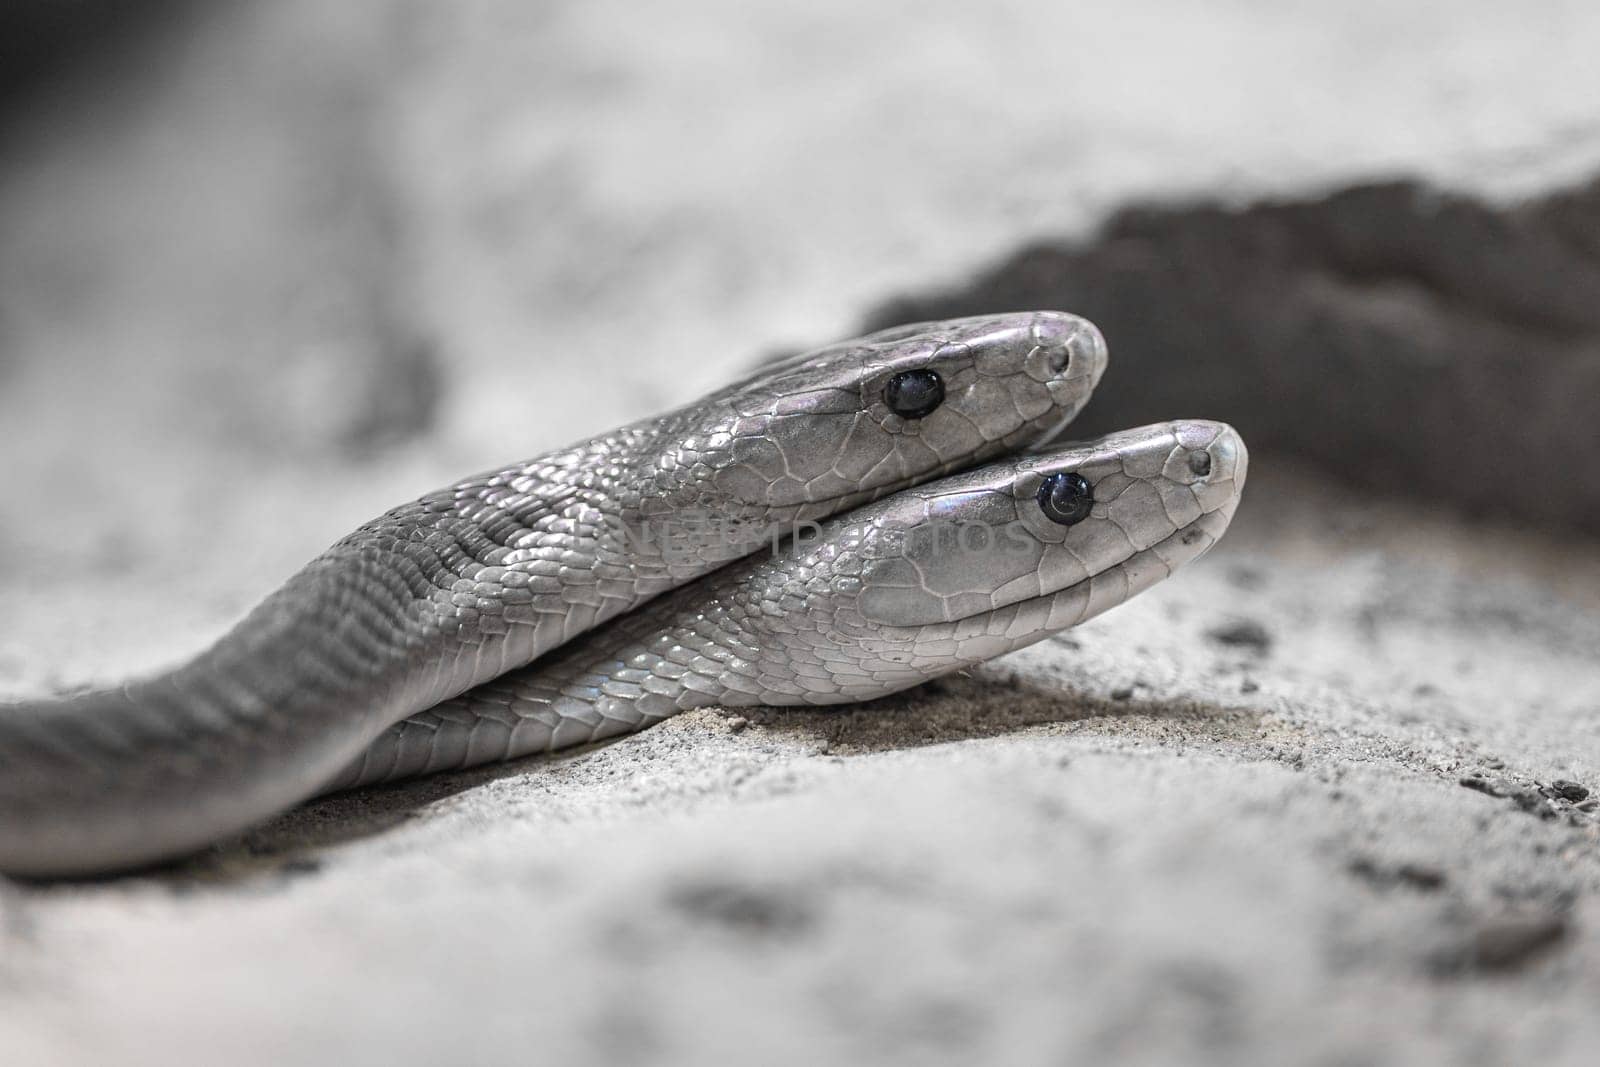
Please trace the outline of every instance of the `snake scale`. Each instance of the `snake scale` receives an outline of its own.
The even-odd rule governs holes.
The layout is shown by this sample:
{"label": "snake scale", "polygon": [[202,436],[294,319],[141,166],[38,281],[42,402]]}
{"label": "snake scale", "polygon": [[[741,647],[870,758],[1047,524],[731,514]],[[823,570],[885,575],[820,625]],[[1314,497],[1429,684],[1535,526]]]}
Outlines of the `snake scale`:
{"label": "snake scale", "polygon": [[[819,703],[877,695],[1017,646],[1122,600],[1209,545],[1227,523],[1244,476],[1244,447],[1225,425],[1194,422],[1147,428],[1074,449],[992,462],[1051,440],[1086,402],[1106,365],[1105,343],[1089,322],[1060,312],[1033,312],[903,326],[785,360],[676,411],[451,486],[390,511],[334,544],[195,660],[149,680],[86,695],[0,707],[0,872],[33,876],[79,875],[135,867],[190,852],[326,789],[541,750],[637,728],[681,708],[707,703]],[[940,508],[959,526],[992,527],[1016,545],[1006,554],[914,550]],[[781,554],[757,552],[804,525],[815,533]]]}

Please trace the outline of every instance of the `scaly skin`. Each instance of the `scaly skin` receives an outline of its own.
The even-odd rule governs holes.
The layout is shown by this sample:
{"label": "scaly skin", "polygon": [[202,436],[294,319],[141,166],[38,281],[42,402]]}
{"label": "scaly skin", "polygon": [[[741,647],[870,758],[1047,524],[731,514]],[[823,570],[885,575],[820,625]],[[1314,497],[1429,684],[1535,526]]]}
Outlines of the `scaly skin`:
{"label": "scaly skin", "polygon": [[[879,697],[1027,645],[1111,608],[1167,576],[1214,544],[1230,522],[1246,480],[1247,452],[1234,430],[1220,423],[1185,421],[1151,426],[992,465],[913,488],[833,519],[798,550],[753,556],[660,600],[523,670],[513,672],[390,729],[326,789],[331,791],[561,749],[637,730],[688,708],[716,705],[824,705]],[[1092,486],[1096,503],[1086,519],[1067,527],[1048,520],[1035,497],[1043,478],[1055,471],[1080,473]]]}
{"label": "scaly skin", "polygon": [[[103,872],[176,856],[232,833],[310,796],[391,724],[518,667],[607,620],[760,547],[795,521],[816,519],[1031,444],[1060,427],[1083,406],[1105,366],[1104,343],[1092,325],[1071,315],[1038,312],[903,327],[784,361],[685,408],[447,488],[395,509],[335,544],[194,661],[155,679],[75,698],[0,707],[0,871],[38,877]],[[884,385],[892,375],[915,367],[935,370],[945,382],[945,401],[924,418],[905,420],[884,405]],[[727,522],[717,537],[696,537],[708,513]]]}

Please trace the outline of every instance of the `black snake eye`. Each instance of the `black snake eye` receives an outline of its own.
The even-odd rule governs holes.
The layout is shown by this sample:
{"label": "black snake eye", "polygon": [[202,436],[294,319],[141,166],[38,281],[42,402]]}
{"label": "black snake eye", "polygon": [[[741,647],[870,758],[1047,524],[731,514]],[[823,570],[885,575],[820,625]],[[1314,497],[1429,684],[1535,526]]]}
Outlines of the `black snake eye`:
{"label": "black snake eye", "polygon": [[1080,475],[1075,473],[1057,472],[1046,477],[1037,492],[1037,500],[1045,516],[1055,523],[1067,526],[1074,525],[1088,517],[1094,504],[1092,485]]}
{"label": "black snake eye", "polygon": [[888,381],[884,391],[884,402],[893,413],[907,419],[924,418],[941,404],[945,396],[944,384],[938,374],[930,370],[910,370],[895,375]]}

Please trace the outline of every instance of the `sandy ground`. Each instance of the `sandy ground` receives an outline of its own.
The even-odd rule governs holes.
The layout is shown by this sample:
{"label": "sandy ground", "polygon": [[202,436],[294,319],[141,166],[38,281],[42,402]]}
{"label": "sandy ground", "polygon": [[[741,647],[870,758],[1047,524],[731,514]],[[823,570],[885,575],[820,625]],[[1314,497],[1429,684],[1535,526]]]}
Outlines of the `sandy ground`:
{"label": "sandy ground", "polygon": [[[1244,507],[1218,551],[1107,617],[966,675],[847,712],[696,713],[595,750],[327,800],[162,874],[59,887],[0,883],[0,1044],[6,1064],[225,1062],[761,1062],[1590,1063],[1600,1031],[1600,790],[1600,556],[1592,539],[1337,485],[1322,471],[1256,452]],[[1199,8],[1150,0],[1113,15],[1008,3],[983,15],[889,3],[866,14],[706,3],[687,16],[613,4],[370,6],[327,27],[306,1],[220,18],[155,51],[165,75],[80,127],[45,123],[9,139],[0,185],[0,478],[0,696],[25,696],[149,671],[199,648],[276,582],[359,520],[447,479],[689,398],[762,353],[845,335],[888,298],[960,283],[1028,241],[1082,235],[1130,197],[1305,193],[1373,175],[1413,174],[1496,199],[1559,188],[1600,165],[1591,89],[1600,18],[1590,4],[1551,4],[1538,20],[1490,3],[1454,7],[1229,3]],[[297,78],[280,110],[262,104],[262,79],[311,40],[327,79]],[[137,225],[111,225],[119,197],[140,205]],[[388,206],[349,221],[368,195]]]}
{"label": "sandy ground", "polygon": [[1591,547],[1497,529],[1465,530],[1439,516],[1330,491],[1266,465],[1224,546],[1174,580],[1096,622],[972,673],[848,712],[689,715],[603,749],[322,801],[169,874],[78,887],[13,887],[2,895],[4,1039],[44,1061],[162,1060],[172,1048],[201,1048],[228,1062],[472,1062],[531,1051],[571,1062],[811,1062],[834,1055],[890,1061],[1323,1063],[1582,1062],[1600,1033],[1592,1006],[1600,992],[1600,818],[1533,790],[1558,779],[1600,785],[1599,568]]}

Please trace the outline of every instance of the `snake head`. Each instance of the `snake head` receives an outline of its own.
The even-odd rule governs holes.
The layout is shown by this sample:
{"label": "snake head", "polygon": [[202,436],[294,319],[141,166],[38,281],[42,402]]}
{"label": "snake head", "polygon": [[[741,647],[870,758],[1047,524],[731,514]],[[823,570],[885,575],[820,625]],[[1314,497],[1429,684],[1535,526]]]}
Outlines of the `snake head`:
{"label": "snake head", "polygon": [[1222,423],[1188,420],[1143,427],[990,465],[903,494],[872,508],[860,581],[859,611],[868,624],[906,628],[976,620],[980,631],[1003,610],[1031,604],[1025,625],[1014,610],[991,628],[1005,649],[1016,645],[1004,626],[1029,625],[1042,632],[1071,626],[1136,594],[1206,551],[1225,531],[1239,500],[1247,470],[1247,451],[1235,430]]}
{"label": "snake head", "polygon": [[[1039,311],[905,325],[784,360],[710,398],[701,408],[705,421],[663,465],[685,491],[699,493],[698,506],[755,510],[775,518],[815,518],[1037,443],[1055,433],[1084,406],[1106,366],[1106,345],[1099,331],[1085,319],[1061,312]],[[690,472],[708,476],[691,485]]]}

